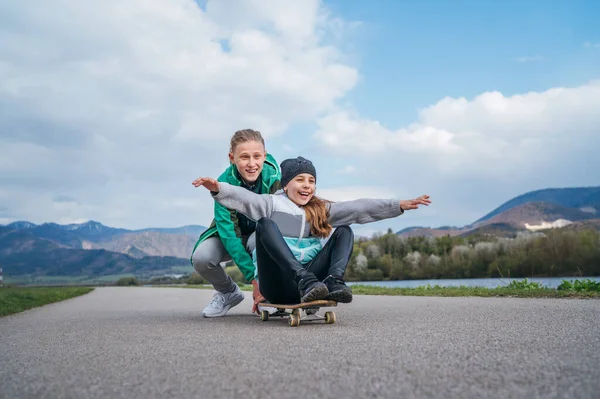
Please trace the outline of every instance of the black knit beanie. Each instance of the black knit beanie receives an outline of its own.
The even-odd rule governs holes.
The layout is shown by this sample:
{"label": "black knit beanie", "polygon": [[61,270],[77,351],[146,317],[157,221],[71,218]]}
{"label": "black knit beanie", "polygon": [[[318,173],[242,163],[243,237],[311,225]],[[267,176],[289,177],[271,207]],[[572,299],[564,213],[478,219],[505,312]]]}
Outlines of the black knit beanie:
{"label": "black knit beanie", "polygon": [[294,177],[300,174],[305,173],[311,174],[315,179],[315,183],[317,177],[315,168],[311,161],[299,156],[300,157],[285,160],[280,164],[281,170],[281,187],[285,187]]}

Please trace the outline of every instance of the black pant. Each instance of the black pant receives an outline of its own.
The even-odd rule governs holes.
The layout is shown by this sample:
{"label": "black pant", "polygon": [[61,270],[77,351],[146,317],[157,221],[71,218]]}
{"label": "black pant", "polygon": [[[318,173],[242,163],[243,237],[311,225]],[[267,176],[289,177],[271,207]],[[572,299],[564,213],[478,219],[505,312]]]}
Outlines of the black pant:
{"label": "black pant", "polygon": [[342,279],[353,250],[354,234],[349,226],[342,226],[337,228],[323,248],[309,263],[302,265],[294,256],[284,239],[277,225],[270,218],[262,218],[257,222],[256,233],[256,251],[260,292],[269,303],[282,304],[295,304],[300,303],[300,296],[297,283],[311,271],[320,281],[331,275]]}

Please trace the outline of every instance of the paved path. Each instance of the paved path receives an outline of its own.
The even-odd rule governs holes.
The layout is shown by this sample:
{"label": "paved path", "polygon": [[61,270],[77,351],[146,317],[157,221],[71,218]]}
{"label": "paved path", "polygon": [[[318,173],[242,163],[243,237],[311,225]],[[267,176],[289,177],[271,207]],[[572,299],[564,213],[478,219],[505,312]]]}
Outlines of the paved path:
{"label": "paved path", "polygon": [[499,299],[357,296],[352,304],[339,306],[336,311],[338,322],[332,325],[316,324],[292,328],[282,319],[263,322],[249,312],[251,294],[225,318],[203,319],[199,312],[213,294],[207,290],[164,288],[99,288],[84,296],[0,319],[0,398],[12,398],[370,398],[598,398],[600,390],[600,300]]}

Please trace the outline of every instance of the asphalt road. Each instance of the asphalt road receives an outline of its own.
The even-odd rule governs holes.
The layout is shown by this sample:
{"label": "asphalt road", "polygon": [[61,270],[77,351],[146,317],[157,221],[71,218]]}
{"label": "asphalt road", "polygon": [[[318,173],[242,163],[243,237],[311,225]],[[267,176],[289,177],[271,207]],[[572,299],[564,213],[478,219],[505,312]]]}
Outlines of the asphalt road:
{"label": "asphalt road", "polygon": [[285,320],[275,318],[265,323],[250,313],[251,295],[224,318],[202,319],[201,310],[213,293],[208,290],[166,288],[116,288],[99,288],[87,295],[0,319],[0,398],[313,398],[596,398],[600,397],[600,300],[455,298],[356,296],[353,303],[336,307],[337,322],[331,325],[311,324],[289,327]]}

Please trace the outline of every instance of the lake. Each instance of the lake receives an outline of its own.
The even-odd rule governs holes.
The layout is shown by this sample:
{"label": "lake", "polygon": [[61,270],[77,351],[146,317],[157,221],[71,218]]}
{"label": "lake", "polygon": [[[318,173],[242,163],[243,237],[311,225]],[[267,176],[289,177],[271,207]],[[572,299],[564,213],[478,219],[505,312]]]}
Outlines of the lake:
{"label": "lake", "polygon": [[[428,280],[413,280],[391,281],[376,281],[354,282],[348,282],[347,285],[365,285],[386,287],[399,288],[412,288],[429,285],[433,286],[437,285],[445,287],[456,286],[462,285],[472,287],[477,287],[494,288],[508,285],[513,280],[522,280],[525,278],[478,278],[474,279],[450,279]],[[542,278],[526,278],[531,282],[538,282],[549,288],[556,288],[563,280],[588,279],[596,282],[600,281],[600,277],[544,277]]]}

